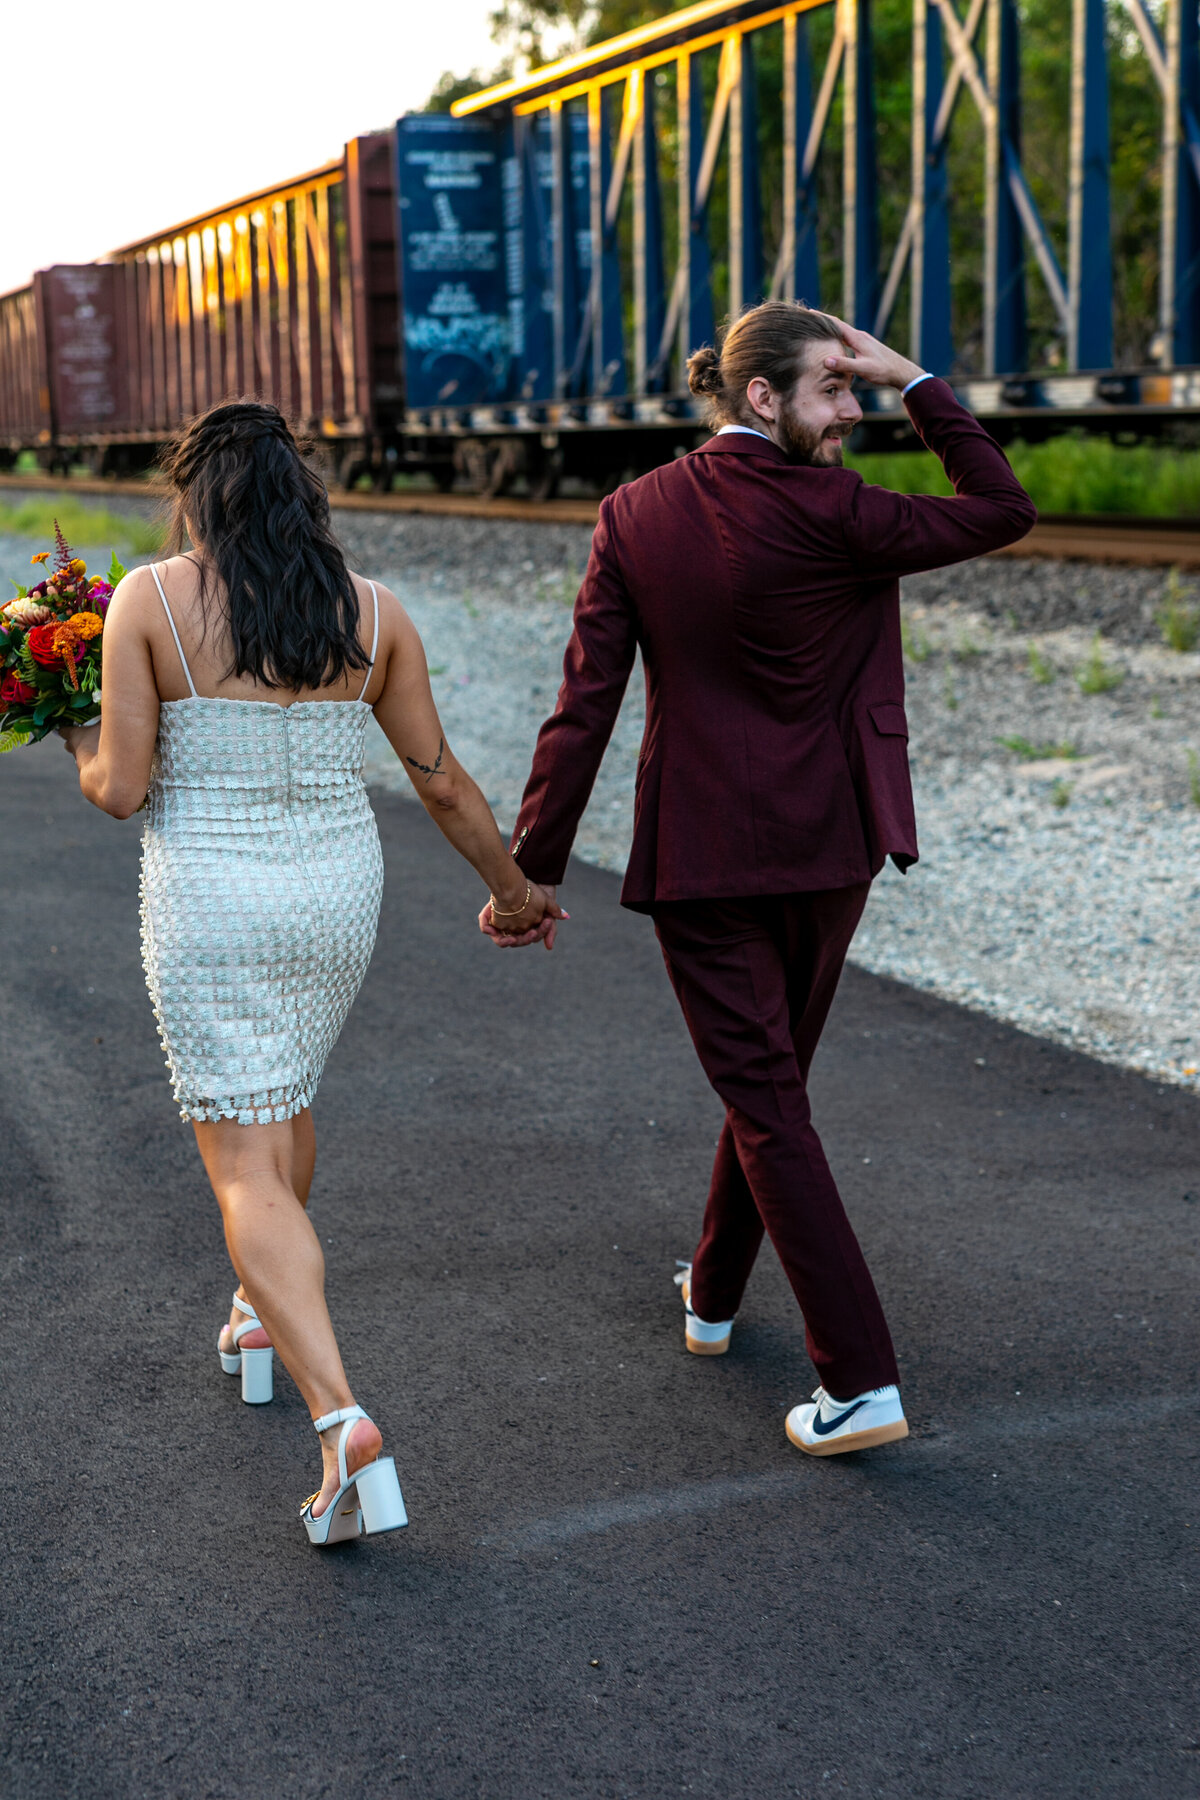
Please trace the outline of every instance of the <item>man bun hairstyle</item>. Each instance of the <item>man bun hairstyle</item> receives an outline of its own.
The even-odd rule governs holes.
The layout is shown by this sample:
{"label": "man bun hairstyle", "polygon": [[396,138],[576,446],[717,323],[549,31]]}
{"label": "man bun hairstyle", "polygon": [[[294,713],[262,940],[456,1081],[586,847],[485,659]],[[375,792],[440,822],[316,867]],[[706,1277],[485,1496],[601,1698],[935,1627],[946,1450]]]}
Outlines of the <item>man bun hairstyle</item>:
{"label": "man bun hairstyle", "polygon": [[250,675],[267,688],[313,689],[345,679],[352,670],[365,670],[369,661],[358,640],[360,603],[331,528],[328,497],[322,481],[307,463],[284,415],[273,404],[252,398],[221,403],[188,423],[168,448],[161,467],[176,494],[169,550],[180,552],[191,529],[199,551],[200,597],[207,627],[210,576],[214,573],[222,593],[230,658],[227,675]]}
{"label": "man bun hairstyle", "polygon": [[722,379],[719,354],[712,345],[703,345],[687,358],[688,385],[692,393],[698,396],[707,396],[719,393],[722,386]]}
{"label": "man bun hairstyle", "polygon": [[843,348],[839,330],[832,318],[801,303],[770,300],[746,309],[725,328],[719,352],[709,344],[698,348],[687,360],[689,390],[707,402],[708,423],[713,426],[755,423],[745,392],[751,380],[765,378],[776,392],[788,393],[804,369],[810,345],[820,342],[836,344],[840,352]]}

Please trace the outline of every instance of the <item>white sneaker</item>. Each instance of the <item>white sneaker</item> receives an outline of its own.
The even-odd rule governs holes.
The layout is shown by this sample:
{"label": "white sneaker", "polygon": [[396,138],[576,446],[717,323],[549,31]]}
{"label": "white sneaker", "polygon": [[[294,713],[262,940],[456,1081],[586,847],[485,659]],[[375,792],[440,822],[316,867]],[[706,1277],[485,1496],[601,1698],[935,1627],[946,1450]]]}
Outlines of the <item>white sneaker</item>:
{"label": "white sneaker", "polygon": [[730,1343],[733,1320],[715,1323],[703,1321],[693,1311],[690,1301],[690,1284],[691,1266],[689,1262],[677,1261],[677,1272],[673,1279],[680,1288],[685,1310],[685,1345],[690,1352],[700,1355],[718,1355],[726,1353]]}
{"label": "white sneaker", "polygon": [[843,1400],[835,1400],[820,1386],[813,1393],[814,1404],[800,1404],[787,1415],[785,1430],[792,1444],[809,1454],[823,1456],[863,1449],[907,1437],[908,1431],[897,1386],[889,1385]]}

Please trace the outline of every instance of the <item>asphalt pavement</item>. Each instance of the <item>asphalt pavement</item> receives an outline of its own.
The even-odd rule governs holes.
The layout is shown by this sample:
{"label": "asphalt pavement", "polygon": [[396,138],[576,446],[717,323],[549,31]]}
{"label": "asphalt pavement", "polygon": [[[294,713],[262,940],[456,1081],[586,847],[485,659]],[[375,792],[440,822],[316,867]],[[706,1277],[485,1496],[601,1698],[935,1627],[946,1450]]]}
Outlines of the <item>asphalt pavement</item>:
{"label": "asphalt pavement", "polygon": [[563,895],[573,915],[556,952],[497,953],[473,930],[479,885],[411,802],[377,796],[388,876],[376,958],[318,1093],[314,1218],[326,1246],[330,1300],[352,1382],[395,1451],[412,1523],[406,1532],[318,1553],[296,1518],[319,1465],[304,1406],[282,1373],[274,1406],[245,1408],[213,1352],[232,1287],[215,1204],[172,1104],[138,959],[136,882],[140,822],[114,823],[83,803],[57,741],[0,762],[4,1504],[2,1793],[11,1800],[242,1800],[461,1800],[775,1800],[776,1796],[1176,1797],[1200,1793],[1195,1542],[1200,1535],[1196,1344],[1200,1103],[895,984],[849,970],[814,1070],[815,1113],[894,1328],[912,1437],[859,1457],[807,1460],[785,1441],[783,1415],[815,1385],[797,1314],[775,1259],[764,1251],[726,1358],[687,1356],[672,1269],[693,1245],[721,1113],[695,1062],[647,920],[621,912],[614,876],[576,864]]}

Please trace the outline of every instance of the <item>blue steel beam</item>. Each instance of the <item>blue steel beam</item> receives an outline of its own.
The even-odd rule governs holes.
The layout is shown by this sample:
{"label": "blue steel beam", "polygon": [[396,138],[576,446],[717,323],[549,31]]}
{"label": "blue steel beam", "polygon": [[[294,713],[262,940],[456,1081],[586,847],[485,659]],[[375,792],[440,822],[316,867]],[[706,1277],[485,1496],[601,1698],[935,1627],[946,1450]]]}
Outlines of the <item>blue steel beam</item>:
{"label": "blue steel beam", "polygon": [[518,364],[518,396],[526,402],[550,398],[555,394],[554,309],[555,269],[553,222],[545,202],[551,188],[541,173],[538,138],[545,135],[545,116],[514,120],[514,146],[521,182],[521,225],[519,237],[523,283],[523,343]]}
{"label": "blue steel beam", "polygon": [[[1200,363],[1200,189],[1192,175],[1190,148],[1185,124],[1172,153],[1175,166],[1175,211],[1173,332],[1168,348],[1175,364]],[[1181,122],[1188,113],[1194,120],[1200,112],[1200,28],[1196,0],[1174,0],[1169,10],[1168,70],[1177,95],[1177,115]]]}
{"label": "blue steel beam", "polygon": [[1103,370],[1111,367],[1113,338],[1112,263],[1110,226],[1108,80],[1105,29],[1105,0],[1073,0],[1073,30],[1071,83],[1068,368]]}
{"label": "blue steel beam", "polygon": [[[665,381],[673,345],[677,349],[679,389],[686,386],[686,359],[694,347],[714,341],[714,322],[711,293],[711,263],[707,232],[707,186],[704,181],[706,139],[701,72],[697,55],[684,51],[677,60],[677,225],[679,245],[676,272],[657,355],[648,372],[656,384]],[[718,95],[718,109],[724,104]]]}
{"label": "blue steel beam", "polygon": [[1026,367],[1028,343],[1024,273],[1024,247],[1020,215],[1008,179],[1007,144],[1019,149],[1020,106],[1018,21],[1015,0],[988,0],[987,85],[990,102],[985,119],[986,158],[985,229],[985,374],[1018,372]]}
{"label": "blue steel beam", "polygon": [[913,83],[911,299],[911,358],[936,374],[947,375],[952,365],[948,184],[946,166],[946,130],[937,131],[945,91],[941,19],[936,7],[931,11],[927,0],[914,0],[913,29]]}
{"label": "blue steel beam", "polygon": [[760,205],[756,87],[753,49],[750,40],[738,32],[731,41],[733,66],[729,129],[729,311],[735,318],[743,307],[761,300],[763,284],[763,256]]}
{"label": "blue steel beam", "polygon": [[[846,47],[843,10],[839,7],[817,99],[811,111],[803,153],[795,177],[796,205],[785,208],[784,227],[779,258],[771,285],[772,298],[785,293],[789,267],[806,272],[812,285],[808,290],[798,286],[786,297],[806,299],[813,305],[818,304],[819,283],[818,270],[816,172],[825,129],[834,97]],[[794,248],[787,232],[790,220],[796,221]],[[803,214],[802,222],[797,216],[797,207]],[[807,23],[797,19],[797,28]],[[802,140],[797,130],[796,145]],[[804,257],[803,265],[795,260]]]}
{"label": "blue steel beam", "polygon": [[812,61],[807,18],[792,14],[783,23],[784,128],[783,235],[779,266],[771,287],[772,295],[801,300],[813,307],[820,305],[820,290],[815,169],[806,176],[800,162],[813,125]]}
{"label": "blue steel beam", "polygon": [[872,75],[870,0],[840,0],[846,43],[843,66],[843,315],[855,326],[870,331],[875,323],[880,293],[875,111]]}
{"label": "blue steel beam", "polygon": [[635,107],[633,165],[634,332],[634,391],[640,394],[658,390],[662,384],[662,372],[657,367],[651,376],[650,357],[657,354],[664,327],[664,297],[661,212],[658,173],[657,135],[655,127],[655,88],[653,75],[646,79],[639,70],[636,94],[630,97]]}
{"label": "blue steel beam", "polygon": [[[707,193],[700,195],[700,178],[705,142],[704,105],[700,64],[695,56],[679,58],[681,128],[686,123],[687,155],[681,146],[680,236],[687,249],[687,264],[683,295],[681,326],[686,346],[684,356],[694,347],[714,340],[714,319],[711,294],[711,258],[707,232]],[[685,385],[682,358],[680,386]],[[686,188],[682,186],[686,168]]]}
{"label": "blue steel beam", "polygon": [[609,124],[609,90],[595,88],[587,95],[589,140],[591,275],[588,307],[576,360],[577,376],[583,377],[589,338],[592,355],[591,392],[597,396],[625,393],[625,368],[621,305],[620,275],[615,226],[631,136],[623,130],[617,168],[614,172]]}
{"label": "blue steel beam", "polygon": [[552,103],[548,110],[552,189],[552,340],[555,396],[562,399],[568,394],[573,341],[568,348],[571,324],[575,316],[574,248],[567,116],[560,105]]}

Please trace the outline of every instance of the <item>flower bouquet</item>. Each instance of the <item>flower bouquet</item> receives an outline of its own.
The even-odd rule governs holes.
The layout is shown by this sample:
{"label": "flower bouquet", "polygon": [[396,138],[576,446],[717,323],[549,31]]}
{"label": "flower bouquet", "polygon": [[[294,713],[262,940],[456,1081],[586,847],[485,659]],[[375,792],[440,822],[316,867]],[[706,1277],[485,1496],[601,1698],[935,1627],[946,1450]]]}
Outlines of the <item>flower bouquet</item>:
{"label": "flower bouquet", "polygon": [[[0,753],[40,740],[61,725],[93,723],[100,715],[102,646],[105,615],[114,588],[125,572],[114,554],[106,577],[88,576],[84,561],[74,555],[55,522],[56,560],[55,569],[32,587],[17,586],[17,597],[0,608]],[[53,553],[46,551],[32,557],[34,565],[45,564]]]}

